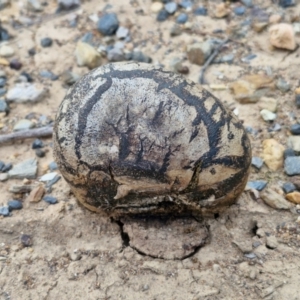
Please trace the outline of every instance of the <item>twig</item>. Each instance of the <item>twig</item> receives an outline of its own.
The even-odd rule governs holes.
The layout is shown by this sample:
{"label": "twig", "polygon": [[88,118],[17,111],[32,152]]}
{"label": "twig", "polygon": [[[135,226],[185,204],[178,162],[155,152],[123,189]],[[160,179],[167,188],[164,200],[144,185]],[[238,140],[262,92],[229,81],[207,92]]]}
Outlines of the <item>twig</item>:
{"label": "twig", "polygon": [[209,65],[212,63],[215,58],[219,53],[222,47],[227,43],[228,43],[229,39],[226,39],[215,49],[211,55],[206,61],[201,70],[199,78],[199,82],[200,84],[204,84],[204,74]]}
{"label": "twig", "polygon": [[48,127],[43,127],[35,129],[27,130],[20,131],[8,134],[0,135],[0,145],[4,143],[5,143],[17,140],[21,140],[25,139],[30,138],[44,137],[51,136],[53,132],[53,127],[51,126],[46,126]]}

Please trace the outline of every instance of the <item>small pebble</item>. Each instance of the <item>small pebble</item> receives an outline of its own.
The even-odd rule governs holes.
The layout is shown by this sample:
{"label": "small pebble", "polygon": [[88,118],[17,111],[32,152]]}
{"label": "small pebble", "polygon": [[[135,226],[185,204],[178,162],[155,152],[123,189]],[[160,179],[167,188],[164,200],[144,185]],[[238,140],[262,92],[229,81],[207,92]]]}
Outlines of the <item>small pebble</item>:
{"label": "small pebble", "polygon": [[196,8],[194,12],[195,15],[200,16],[206,16],[207,14],[207,9],[205,7],[199,6],[201,7]]}
{"label": "small pebble", "polygon": [[73,9],[79,6],[80,4],[80,0],[58,0],[59,11],[60,10],[68,10]]}
{"label": "small pebble", "polygon": [[252,0],[241,0],[239,1],[247,7],[252,7],[253,5]]}
{"label": "small pebble", "polygon": [[50,204],[56,204],[58,202],[56,198],[52,196],[44,196],[43,199],[44,201]]}
{"label": "small pebble", "polygon": [[282,130],[281,129],[281,125],[277,123],[274,124],[274,125],[269,128],[268,129],[269,132],[275,131],[274,132]]}
{"label": "small pebble", "polygon": [[252,259],[256,258],[256,254],[254,253],[247,253],[243,255],[247,258]]}
{"label": "small pebble", "polygon": [[182,0],[179,4],[179,6],[184,7],[182,8],[188,9],[192,7],[193,3],[189,0]]}
{"label": "small pebble", "polygon": [[258,180],[256,181],[248,181],[247,184],[247,188],[256,189],[256,190],[261,191],[266,187],[267,183],[267,181],[262,180]]}
{"label": "small pebble", "polygon": [[14,59],[10,61],[10,68],[16,70],[20,70],[22,68],[22,64],[19,60],[15,59]]}
{"label": "small pebble", "polygon": [[49,165],[48,166],[51,171],[57,170],[58,168],[57,163],[53,161],[54,162],[49,163]]}
{"label": "small pebble", "polygon": [[276,86],[281,92],[285,93],[289,91],[291,87],[289,83],[283,79],[281,78],[276,82]]}
{"label": "small pebble", "polygon": [[40,149],[36,149],[35,152],[36,156],[41,158],[45,157],[46,154],[44,150]]}
{"label": "small pebble", "polygon": [[30,129],[34,127],[34,123],[31,121],[26,119],[22,119],[17,122],[13,128],[14,132],[15,131],[27,130]]}
{"label": "small pebble", "polygon": [[239,16],[243,15],[244,14],[246,10],[245,7],[241,6],[236,7],[234,9],[234,13]]}
{"label": "small pebble", "polygon": [[293,124],[292,126],[291,124],[290,130],[292,134],[296,135],[300,135],[300,124]]}
{"label": "small pebble", "polygon": [[30,235],[24,234],[22,234],[20,238],[20,240],[23,246],[28,247],[32,245],[33,243],[32,244],[32,239]]}
{"label": "small pebble", "polygon": [[14,210],[18,210],[23,208],[23,205],[21,201],[17,200],[9,200],[7,204],[10,211]]}
{"label": "small pebble", "polygon": [[265,121],[274,121],[276,119],[277,115],[274,113],[266,109],[262,109],[260,112],[260,114]]}
{"label": "small pebble", "polygon": [[4,77],[0,77],[0,88],[2,88],[6,85],[7,79]]}
{"label": "small pebble", "polygon": [[48,181],[46,185],[46,188],[50,188],[61,179],[61,176],[55,176],[52,180]]}
{"label": "small pebble", "polygon": [[32,144],[32,149],[34,149],[43,148],[44,146],[43,141],[42,141],[39,139],[35,139]]}
{"label": "small pebble", "polygon": [[57,176],[57,173],[55,172],[51,172],[53,173],[48,173],[44,175],[40,178],[40,181],[45,182],[52,180]]}
{"label": "small pebble", "polygon": [[6,88],[0,88],[0,96],[2,96],[6,94],[7,90]]}
{"label": "small pebble", "polygon": [[180,13],[176,19],[176,22],[179,24],[183,24],[187,22],[188,20],[188,15],[184,13],[181,13],[181,15]]}
{"label": "small pebble", "polygon": [[23,72],[22,71],[20,75],[26,77],[26,82],[33,82],[33,80],[32,76],[28,73],[24,71]]}
{"label": "small pebble", "polygon": [[121,39],[125,39],[128,35],[129,33],[129,29],[122,26],[120,26],[116,32],[116,34],[117,38]]}
{"label": "small pebble", "polygon": [[9,172],[9,176],[12,178],[22,179],[26,178],[29,179],[33,179],[36,177],[37,169],[37,161],[35,158],[31,158],[19,163],[12,168]]}
{"label": "small pebble", "polygon": [[5,216],[9,216],[9,210],[8,206],[0,206],[0,215]]}
{"label": "small pebble", "polygon": [[119,26],[119,22],[116,14],[114,13],[108,13],[99,18],[97,25],[97,29],[105,36],[109,36],[114,35],[117,30]]}
{"label": "small pebble", "polygon": [[36,49],[34,48],[32,48],[28,50],[28,54],[31,56],[34,56],[36,53]]}
{"label": "small pebble", "polygon": [[295,0],[279,0],[279,6],[286,8],[287,7],[295,6]]}
{"label": "small pebble", "polygon": [[168,19],[169,15],[169,13],[164,9],[162,9],[162,10],[158,12],[156,19],[158,22],[162,22]]}
{"label": "small pebble", "polygon": [[263,161],[260,157],[252,157],[252,159],[251,163],[255,168],[260,169],[261,169],[261,166],[262,168],[264,162]]}
{"label": "small pebble", "polygon": [[295,101],[297,108],[300,108],[300,94],[296,94],[295,99]]}
{"label": "small pebble", "polygon": [[284,183],[282,187],[283,191],[287,194],[292,192],[296,190],[296,186],[292,183],[291,182],[288,182]]}
{"label": "small pebble", "polygon": [[174,2],[167,2],[169,3],[165,4],[165,10],[170,14],[174,14],[176,12],[177,8],[177,4]]}
{"label": "small pebble", "polygon": [[53,81],[57,80],[59,77],[50,71],[46,70],[43,70],[39,72],[40,76],[44,78],[47,78]]}
{"label": "small pebble", "polygon": [[291,176],[292,175],[299,175],[300,173],[300,157],[296,156],[291,156],[293,157],[287,157],[284,161],[284,167],[286,174]]}
{"label": "small pebble", "polygon": [[7,172],[12,169],[13,165],[12,167],[12,163],[8,163],[3,166],[5,167],[2,167],[1,171],[3,172]]}
{"label": "small pebble", "polygon": [[259,241],[254,241],[252,245],[255,249],[256,248],[260,246],[261,244],[261,242]]}
{"label": "small pebble", "polygon": [[40,42],[41,46],[45,48],[48,47],[50,47],[52,45],[53,41],[51,38],[47,37],[46,38],[42,38]]}
{"label": "small pebble", "polygon": [[289,149],[285,149],[284,152],[284,159],[286,159],[288,157],[296,156],[295,151],[291,148],[287,148]]}

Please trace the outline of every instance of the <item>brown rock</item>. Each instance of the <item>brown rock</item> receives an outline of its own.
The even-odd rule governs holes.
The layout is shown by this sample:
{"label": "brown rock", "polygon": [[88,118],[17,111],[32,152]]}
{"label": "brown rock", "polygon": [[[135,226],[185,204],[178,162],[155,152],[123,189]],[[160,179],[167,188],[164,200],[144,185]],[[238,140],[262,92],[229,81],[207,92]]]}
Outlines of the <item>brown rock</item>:
{"label": "brown rock", "polygon": [[286,199],[291,202],[296,204],[300,204],[300,193],[296,191],[291,193],[290,193],[286,195]]}
{"label": "brown rock", "polygon": [[230,12],[230,10],[227,5],[226,3],[219,3],[221,4],[217,4],[214,8],[214,16],[217,18],[223,18],[227,16]]}
{"label": "brown rock", "polygon": [[269,24],[275,24],[279,23],[282,19],[282,16],[278,14],[274,14],[270,16],[269,19]]}
{"label": "brown rock", "polygon": [[252,28],[255,32],[259,33],[263,31],[268,25],[268,23],[266,22],[256,22],[252,24]]}
{"label": "brown rock", "polygon": [[263,159],[268,168],[272,170],[272,171],[276,171],[283,166],[283,156],[285,148],[279,143],[274,139],[268,139],[263,141]]}
{"label": "brown rock", "polygon": [[235,99],[241,103],[255,103],[268,92],[270,87],[274,87],[273,78],[265,75],[259,74],[250,74],[252,75],[247,75],[236,81],[230,84],[230,88],[235,96]]}
{"label": "brown rock", "polygon": [[287,201],[286,201],[284,197],[278,194],[278,193],[271,189],[266,189],[261,193],[261,197],[264,202],[271,207],[278,209],[289,209],[293,207],[293,205]]}
{"label": "brown rock", "polygon": [[277,100],[273,98],[266,97],[262,97],[258,105],[260,109],[266,109],[274,113],[277,111]]}
{"label": "brown rock", "polygon": [[294,50],[296,47],[295,36],[293,27],[289,24],[281,23],[280,24],[276,24],[271,27],[269,31],[270,37],[270,42],[272,46],[283,49]]}
{"label": "brown rock", "polygon": [[44,195],[45,193],[45,189],[43,185],[40,185],[38,186],[32,190],[26,200],[27,201],[34,203],[36,203],[40,201]]}
{"label": "brown rock", "polygon": [[207,41],[206,41],[202,43],[196,43],[187,47],[187,56],[190,62],[194,64],[201,65],[205,64],[204,63],[211,53],[213,49],[212,44],[211,42]]}

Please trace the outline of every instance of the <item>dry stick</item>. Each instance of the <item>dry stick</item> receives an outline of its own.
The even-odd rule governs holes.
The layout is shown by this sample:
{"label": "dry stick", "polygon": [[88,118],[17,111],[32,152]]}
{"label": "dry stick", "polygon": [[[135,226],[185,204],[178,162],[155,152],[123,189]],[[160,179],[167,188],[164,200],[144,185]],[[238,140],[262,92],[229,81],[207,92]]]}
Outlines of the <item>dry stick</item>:
{"label": "dry stick", "polygon": [[53,127],[47,126],[48,127],[43,127],[35,129],[19,131],[19,132],[12,133],[8,134],[0,135],[0,145],[4,143],[5,143],[17,140],[21,140],[29,138],[33,138],[42,137],[52,136],[53,131]]}
{"label": "dry stick", "polygon": [[199,78],[199,82],[200,84],[204,84],[204,74],[209,65],[212,63],[215,58],[219,53],[222,47],[227,43],[228,43],[229,39],[226,39],[220,44],[219,45],[213,52],[211,56],[207,59],[201,70]]}

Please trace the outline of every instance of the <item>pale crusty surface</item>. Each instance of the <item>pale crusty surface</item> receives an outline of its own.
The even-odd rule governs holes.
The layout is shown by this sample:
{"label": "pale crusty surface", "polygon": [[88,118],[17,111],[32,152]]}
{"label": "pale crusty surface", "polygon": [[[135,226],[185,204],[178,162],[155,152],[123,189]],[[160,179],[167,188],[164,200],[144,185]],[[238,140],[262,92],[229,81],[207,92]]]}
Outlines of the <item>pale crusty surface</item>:
{"label": "pale crusty surface", "polygon": [[200,86],[180,76],[146,64],[136,63],[117,63],[103,66],[87,74],[69,90],[62,103],[57,114],[54,138],[54,153],[62,174],[70,185],[78,200],[92,210],[103,210],[115,213],[128,213],[167,212],[200,211],[232,203],[242,191],[246,182],[251,159],[250,143],[242,125],[235,116],[227,111],[218,99]]}

